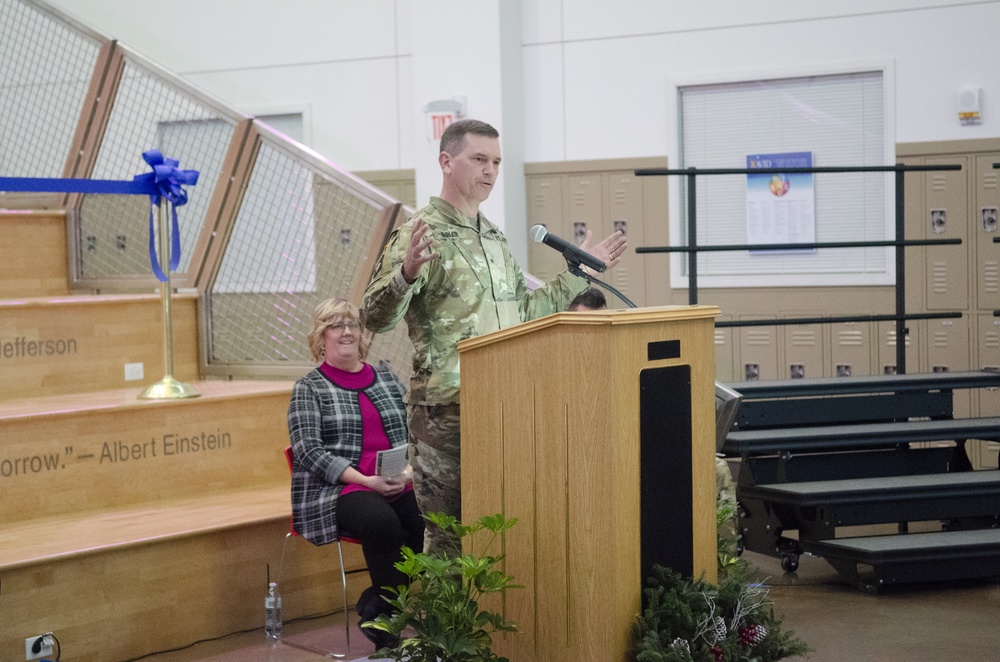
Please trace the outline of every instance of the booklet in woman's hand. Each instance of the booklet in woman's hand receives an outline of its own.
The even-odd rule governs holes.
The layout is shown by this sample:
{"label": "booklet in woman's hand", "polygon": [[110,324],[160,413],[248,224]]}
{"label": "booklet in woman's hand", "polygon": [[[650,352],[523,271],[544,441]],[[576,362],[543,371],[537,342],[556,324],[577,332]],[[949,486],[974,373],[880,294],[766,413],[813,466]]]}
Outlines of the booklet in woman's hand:
{"label": "booklet in woman's hand", "polygon": [[396,476],[404,470],[408,464],[407,455],[407,451],[408,445],[404,444],[397,447],[386,450],[378,451],[376,461],[376,472],[378,476],[389,477]]}

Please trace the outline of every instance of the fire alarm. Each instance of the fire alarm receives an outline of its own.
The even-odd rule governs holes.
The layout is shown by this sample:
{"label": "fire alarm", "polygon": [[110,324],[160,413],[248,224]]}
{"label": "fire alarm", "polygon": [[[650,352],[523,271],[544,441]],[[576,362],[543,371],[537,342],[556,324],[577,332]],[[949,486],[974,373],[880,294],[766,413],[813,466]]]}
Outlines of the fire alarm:
{"label": "fire alarm", "polygon": [[981,104],[982,90],[979,88],[966,88],[959,90],[957,103],[958,109],[958,115],[962,125],[982,124],[981,111]]}

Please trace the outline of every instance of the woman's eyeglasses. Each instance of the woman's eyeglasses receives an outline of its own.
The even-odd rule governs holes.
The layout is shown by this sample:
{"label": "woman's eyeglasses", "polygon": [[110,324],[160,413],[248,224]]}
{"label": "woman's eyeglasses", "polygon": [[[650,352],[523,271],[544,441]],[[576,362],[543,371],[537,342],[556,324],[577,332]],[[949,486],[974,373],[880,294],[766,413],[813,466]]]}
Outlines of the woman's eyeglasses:
{"label": "woman's eyeglasses", "polygon": [[349,321],[347,322],[340,322],[331,324],[327,327],[335,332],[342,332],[346,329],[350,329],[353,333],[360,329],[360,324],[355,321]]}

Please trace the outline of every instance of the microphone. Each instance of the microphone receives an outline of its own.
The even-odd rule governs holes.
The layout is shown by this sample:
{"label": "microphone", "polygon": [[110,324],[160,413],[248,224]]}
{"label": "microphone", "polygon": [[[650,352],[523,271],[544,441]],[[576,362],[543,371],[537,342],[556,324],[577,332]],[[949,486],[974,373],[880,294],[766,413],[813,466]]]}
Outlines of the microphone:
{"label": "microphone", "polygon": [[604,272],[608,266],[602,261],[571,243],[547,231],[543,225],[537,224],[532,227],[530,231],[531,238],[536,242],[543,243],[563,254],[568,263],[574,266],[584,265],[599,272]]}

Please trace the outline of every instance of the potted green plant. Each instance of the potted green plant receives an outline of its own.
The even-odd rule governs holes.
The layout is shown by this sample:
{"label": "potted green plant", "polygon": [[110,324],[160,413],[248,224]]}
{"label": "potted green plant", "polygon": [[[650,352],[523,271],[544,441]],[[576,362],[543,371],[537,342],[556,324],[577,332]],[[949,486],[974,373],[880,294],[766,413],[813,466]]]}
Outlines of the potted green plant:
{"label": "potted green plant", "polygon": [[381,615],[374,621],[365,622],[362,626],[382,630],[400,638],[397,647],[379,649],[372,657],[411,662],[510,662],[492,652],[492,633],[499,631],[516,631],[516,625],[498,613],[480,608],[480,600],[487,595],[501,593],[510,588],[520,588],[499,568],[505,556],[487,553],[503,532],[515,525],[516,519],[506,519],[501,515],[483,516],[470,526],[463,525],[451,516],[435,513],[425,516],[429,522],[453,533],[462,540],[465,553],[453,558],[423,554],[404,547],[402,560],[395,566],[410,578],[410,586],[400,586],[392,590],[396,597],[390,601],[396,613],[390,615]]}

